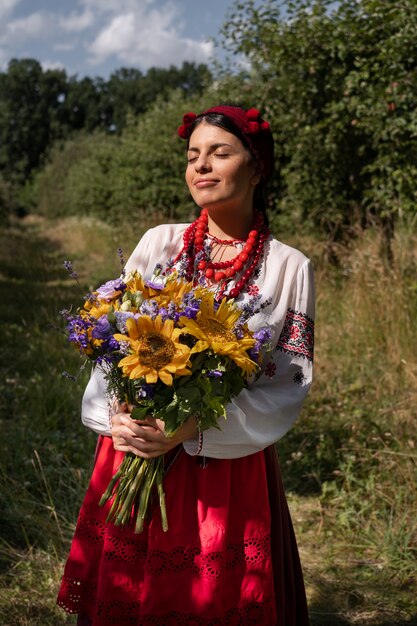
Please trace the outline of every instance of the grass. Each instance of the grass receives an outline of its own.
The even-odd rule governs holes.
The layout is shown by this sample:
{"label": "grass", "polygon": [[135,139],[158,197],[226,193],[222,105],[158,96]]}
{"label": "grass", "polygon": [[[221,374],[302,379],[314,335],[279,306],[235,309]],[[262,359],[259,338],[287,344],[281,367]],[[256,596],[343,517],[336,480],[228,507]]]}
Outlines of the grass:
{"label": "grass", "polygon": [[[314,258],[318,288],[316,381],[298,423],[279,444],[281,462],[304,569],[313,626],[379,626],[417,624],[416,575],[417,525],[416,510],[417,454],[414,421],[417,396],[417,357],[414,346],[417,333],[417,238],[409,233],[398,233],[395,243],[396,267],[388,270],[379,259],[377,233],[361,233],[351,247],[338,250],[338,268],[327,265],[324,244],[310,238],[291,242]],[[51,223],[33,218],[12,225],[1,234],[0,259],[0,369],[0,421],[3,435],[0,462],[1,541],[0,546],[0,623],[5,626],[58,626],[75,622],[55,606],[55,596],[79,506],[91,469],[95,437],[79,424],[79,402],[89,372],[83,372],[74,384],[62,378],[62,370],[77,372],[80,362],[59,333],[48,328],[48,323],[59,324],[58,310],[80,300],[79,290],[61,268],[64,258],[73,259],[83,285],[90,287],[118,273],[117,248],[120,244],[128,255],[139,233],[116,232],[97,221],[68,218]]]}

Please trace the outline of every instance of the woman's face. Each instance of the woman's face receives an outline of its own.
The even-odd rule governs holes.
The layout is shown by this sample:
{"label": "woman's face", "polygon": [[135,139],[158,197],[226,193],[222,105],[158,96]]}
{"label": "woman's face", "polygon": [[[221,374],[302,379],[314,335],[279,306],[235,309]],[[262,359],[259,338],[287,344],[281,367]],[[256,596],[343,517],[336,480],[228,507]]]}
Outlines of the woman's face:
{"label": "woman's face", "polygon": [[199,124],[191,135],[187,154],[188,162],[186,172],[186,181],[191,194],[197,205],[212,210],[236,211],[252,213],[253,192],[261,177],[250,154],[236,136],[218,127],[204,121]]}

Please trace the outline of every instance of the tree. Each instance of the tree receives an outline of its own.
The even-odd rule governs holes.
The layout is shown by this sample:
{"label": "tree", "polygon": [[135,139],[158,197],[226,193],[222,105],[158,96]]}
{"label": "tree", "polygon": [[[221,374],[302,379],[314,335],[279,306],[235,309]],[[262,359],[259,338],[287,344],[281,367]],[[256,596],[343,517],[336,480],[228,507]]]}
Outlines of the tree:
{"label": "tree", "polygon": [[0,73],[0,170],[10,177],[22,182],[34,168],[38,167],[47,148],[51,141],[55,139],[62,106],[62,97],[66,90],[66,75],[64,71],[50,70],[43,72],[41,65],[35,59],[13,59],[9,64],[7,73]]}
{"label": "tree", "polygon": [[401,0],[395,3],[382,0],[342,0],[336,3],[325,0],[294,0],[288,3],[266,0],[260,4],[252,1],[236,3],[223,30],[223,43],[232,54],[246,55],[251,67],[248,77],[258,101],[272,121],[277,147],[277,175],[275,182],[277,205],[299,223],[309,223],[326,231],[331,239],[339,237],[353,226],[378,222],[384,230],[388,248],[395,218],[415,216],[417,191],[417,145],[415,139],[417,128],[416,94],[417,89],[417,4],[412,0]]}
{"label": "tree", "polygon": [[172,66],[168,69],[152,68],[145,74],[134,68],[122,68],[113,73],[108,80],[86,77],[79,79],[75,76],[68,78],[64,70],[43,70],[39,62],[33,59],[12,59],[5,73],[0,73],[0,174],[20,185],[28,179],[34,170],[42,164],[50,148],[55,141],[69,138],[74,132],[85,131],[89,133],[98,130],[121,133],[129,114],[142,115],[158,97],[166,100],[173,89],[180,89],[185,96],[199,93],[208,83],[212,76],[206,66],[184,63],[180,69]]}

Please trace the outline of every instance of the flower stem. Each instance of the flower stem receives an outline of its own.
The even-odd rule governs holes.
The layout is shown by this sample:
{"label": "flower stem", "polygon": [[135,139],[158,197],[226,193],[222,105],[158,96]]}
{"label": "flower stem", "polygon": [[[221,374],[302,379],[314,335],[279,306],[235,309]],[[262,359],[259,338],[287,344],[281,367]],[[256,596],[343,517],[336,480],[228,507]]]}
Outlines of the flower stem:
{"label": "flower stem", "polygon": [[163,487],[163,479],[164,465],[162,460],[159,465],[157,479],[157,488],[159,497],[159,501],[161,516],[162,527],[164,532],[168,532],[168,524],[167,513],[166,508],[165,495]]}
{"label": "flower stem", "polygon": [[[127,494],[121,503],[114,520],[115,525],[125,525],[131,519],[132,507],[141,486],[147,470],[147,462],[141,458],[140,466],[132,481],[126,484]],[[135,464],[136,467],[140,464]]]}
{"label": "flower stem", "polygon": [[135,528],[135,533],[140,533],[143,531],[144,521],[147,513],[150,494],[153,484],[155,481],[158,470],[158,465],[159,459],[150,459],[148,462],[147,472],[142,491],[140,495],[139,504]]}

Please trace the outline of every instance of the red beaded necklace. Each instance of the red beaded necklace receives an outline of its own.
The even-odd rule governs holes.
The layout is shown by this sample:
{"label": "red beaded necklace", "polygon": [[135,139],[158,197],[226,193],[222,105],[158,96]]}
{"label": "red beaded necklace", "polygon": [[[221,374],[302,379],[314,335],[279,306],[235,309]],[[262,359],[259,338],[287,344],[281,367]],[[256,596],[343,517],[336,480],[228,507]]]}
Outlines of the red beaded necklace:
{"label": "red beaded necklace", "polygon": [[[234,278],[237,274],[241,274],[234,286],[226,296],[230,298],[237,298],[244,289],[252,277],[262,256],[265,242],[269,235],[269,229],[265,226],[263,214],[257,211],[254,218],[253,227],[244,243],[243,250],[237,254],[234,258],[227,261],[215,262],[209,258],[200,260],[197,264],[197,269],[203,272],[206,278],[219,283],[219,291],[216,297],[220,299],[225,295],[228,279]],[[183,236],[183,247],[173,262],[174,266],[185,253],[187,260],[186,279],[192,281],[194,275],[196,254],[200,257],[204,250],[204,241],[207,236],[208,220],[207,210],[203,209],[199,218],[188,227]],[[240,240],[221,240],[211,237],[216,243],[223,245],[231,245],[244,242]]]}

